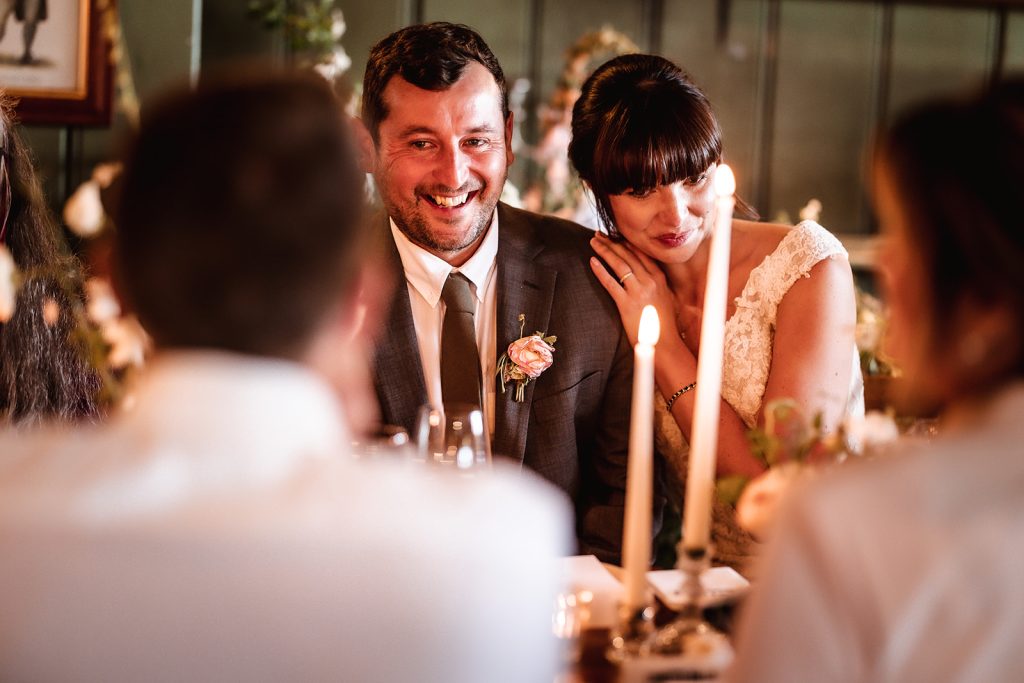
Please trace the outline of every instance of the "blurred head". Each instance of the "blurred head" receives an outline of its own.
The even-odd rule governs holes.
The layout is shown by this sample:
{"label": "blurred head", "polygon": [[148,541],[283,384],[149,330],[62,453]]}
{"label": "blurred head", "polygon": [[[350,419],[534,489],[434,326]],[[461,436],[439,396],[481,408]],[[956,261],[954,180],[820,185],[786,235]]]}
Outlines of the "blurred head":
{"label": "blurred head", "polygon": [[1018,186],[1024,175],[1024,80],[1002,84],[983,96],[968,100],[945,100],[926,105],[903,116],[880,138],[874,168],[874,191],[880,222],[888,243],[882,257],[883,283],[891,309],[888,348],[903,368],[915,399],[921,407],[936,408],[991,391],[1024,373],[1024,232],[1021,228]]}
{"label": "blurred head", "polygon": [[[52,418],[67,420],[96,417],[98,413],[97,397],[100,385],[97,374],[89,365],[76,335],[76,320],[71,311],[73,300],[81,294],[81,266],[64,243],[61,231],[47,204],[28,149],[15,128],[14,114],[9,103],[0,96],[0,228],[3,232],[2,244],[8,248],[18,268],[25,277],[18,292],[16,306],[12,319],[0,323],[0,417],[24,424]],[[48,324],[44,319],[43,307],[52,301],[60,307],[57,319]]]}
{"label": "blurred head", "polygon": [[662,261],[678,249],[687,250],[700,236],[713,205],[710,177],[722,156],[721,130],[706,97],[680,68],[668,60],[654,55],[632,54],[615,57],[598,68],[583,85],[581,95],[574,106],[569,156],[582,179],[592,189],[604,227],[612,236],[621,235]]}
{"label": "blurred head", "polygon": [[298,359],[305,357],[319,331],[353,300],[363,243],[363,179],[339,104],[324,79],[312,74],[268,73],[264,70],[213,78],[193,89],[175,89],[143,112],[143,121],[127,155],[115,216],[118,284],[158,346],[165,348],[212,348],[259,355]]}
{"label": "blurred head", "polygon": [[465,26],[443,22],[407,27],[389,35],[372,48],[364,77],[362,120],[367,132],[363,147],[385,208],[399,229],[416,244],[457,266],[472,254],[489,225],[513,158],[511,150],[511,120],[503,71],[481,36]]}

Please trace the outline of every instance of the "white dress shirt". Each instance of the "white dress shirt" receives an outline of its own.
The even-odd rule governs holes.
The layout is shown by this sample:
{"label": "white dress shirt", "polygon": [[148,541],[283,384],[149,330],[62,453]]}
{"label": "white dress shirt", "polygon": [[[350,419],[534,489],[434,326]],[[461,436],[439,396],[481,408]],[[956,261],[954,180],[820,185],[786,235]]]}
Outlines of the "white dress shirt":
{"label": "white dress shirt", "polygon": [[391,229],[402,263],[406,279],[429,403],[436,406],[442,405],[440,369],[440,350],[442,326],[446,307],[440,295],[451,271],[462,273],[472,284],[476,302],[475,322],[483,385],[484,407],[490,434],[494,427],[496,347],[496,257],[498,246],[498,214],[495,210],[490,226],[476,251],[460,268],[454,268],[443,260],[410,241],[391,219]]}
{"label": "white dress shirt", "polygon": [[572,514],[562,494],[529,474],[495,465],[493,476],[470,478],[383,461],[353,461],[340,407],[329,387],[299,364],[221,353],[185,353],[163,358],[147,369],[137,393],[137,407],[102,426],[74,431],[0,436],[0,681],[46,681],[444,681],[448,683],[552,681],[560,667],[550,629],[552,600],[560,580],[554,559],[569,548]]}

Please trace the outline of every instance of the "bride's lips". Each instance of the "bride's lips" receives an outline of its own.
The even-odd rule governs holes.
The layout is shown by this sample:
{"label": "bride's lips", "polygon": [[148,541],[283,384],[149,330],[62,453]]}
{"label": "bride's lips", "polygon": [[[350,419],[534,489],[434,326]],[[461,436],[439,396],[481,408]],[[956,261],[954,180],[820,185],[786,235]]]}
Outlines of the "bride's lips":
{"label": "bride's lips", "polygon": [[664,246],[670,248],[675,248],[680,246],[688,241],[693,232],[692,229],[677,233],[665,233],[656,237],[655,240]]}

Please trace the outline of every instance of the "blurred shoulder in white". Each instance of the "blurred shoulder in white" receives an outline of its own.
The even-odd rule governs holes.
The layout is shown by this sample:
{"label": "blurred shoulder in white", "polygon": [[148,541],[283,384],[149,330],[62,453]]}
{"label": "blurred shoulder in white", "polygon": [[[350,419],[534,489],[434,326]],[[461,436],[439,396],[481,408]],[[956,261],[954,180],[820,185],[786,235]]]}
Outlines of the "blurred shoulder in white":
{"label": "blurred shoulder in white", "polygon": [[560,580],[555,558],[570,553],[572,515],[564,496],[534,476],[497,465],[491,475],[469,479],[394,462],[356,462],[347,457],[348,438],[326,386],[299,366],[219,355],[169,358],[140,388],[139,410],[98,429],[5,436],[0,441],[0,633],[0,680],[172,680],[551,681],[560,666],[550,628],[551,605]]}

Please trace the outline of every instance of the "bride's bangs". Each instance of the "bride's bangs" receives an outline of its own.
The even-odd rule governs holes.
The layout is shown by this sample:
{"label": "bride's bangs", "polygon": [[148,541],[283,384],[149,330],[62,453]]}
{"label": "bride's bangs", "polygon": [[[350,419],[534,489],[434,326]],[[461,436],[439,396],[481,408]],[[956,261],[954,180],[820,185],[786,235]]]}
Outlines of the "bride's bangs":
{"label": "bride's bangs", "polygon": [[719,131],[713,120],[694,120],[692,112],[680,111],[677,103],[673,108],[650,97],[643,107],[621,108],[611,125],[606,126],[598,137],[594,155],[594,184],[607,195],[621,194],[626,191],[647,192],[659,186],[697,177],[721,158],[721,140]]}

